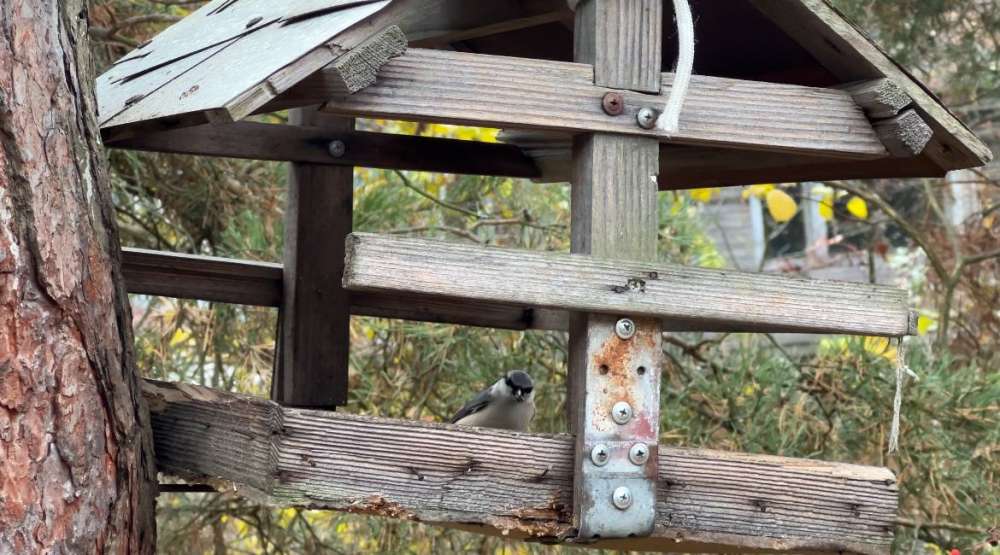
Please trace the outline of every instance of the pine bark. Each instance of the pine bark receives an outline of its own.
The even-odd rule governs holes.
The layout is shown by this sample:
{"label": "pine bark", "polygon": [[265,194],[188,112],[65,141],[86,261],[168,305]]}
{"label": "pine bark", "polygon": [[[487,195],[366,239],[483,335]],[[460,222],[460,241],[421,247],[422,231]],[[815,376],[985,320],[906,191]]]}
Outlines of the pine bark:
{"label": "pine bark", "polygon": [[104,155],[99,140],[92,86],[94,75],[87,40],[87,5],[85,0],[0,0],[0,553],[151,553],[155,546],[155,473],[147,411],[139,389],[132,350],[131,313],[121,277],[119,245]]}

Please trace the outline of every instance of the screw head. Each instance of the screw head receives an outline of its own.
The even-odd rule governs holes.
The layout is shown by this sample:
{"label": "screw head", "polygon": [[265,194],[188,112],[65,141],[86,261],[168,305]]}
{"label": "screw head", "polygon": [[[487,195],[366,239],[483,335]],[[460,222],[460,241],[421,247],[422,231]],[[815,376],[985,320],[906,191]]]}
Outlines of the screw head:
{"label": "screw head", "polygon": [[623,485],[614,490],[612,500],[615,507],[621,510],[625,510],[629,508],[633,501],[632,495],[629,489]]}
{"label": "screw head", "polygon": [[618,337],[624,340],[632,339],[636,332],[636,325],[630,318],[622,318],[616,322],[615,328],[615,332]]}
{"label": "screw head", "polygon": [[647,445],[643,443],[635,443],[630,449],[629,454],[629,458],[632,463],[636,465],[643,465],[649,459],[649,450]]}
{"label": "screw head", "polygon": [[658,115],[657,111],[651,108],[645,107],[639,110],[636,115],[637,123],[642,129],[651,129],[655,126]]}
{"label": "screw head", "polygon": [[603,466],[607,464],[610,458],[610,450],[605,444],[597,444],[592,448],[591,457],[592,462],[597,466]]}
{"label": "screw head", "polygon": [[618,424],[623,425],[630,421],[633,415],[632,407],[626,401],[618,401],[612,408],[611,415],[613,420]]}
{"label": "screw head", "polygon": [[343,156],[346,152],[346,145],[343,141],[339,140],[334,140],[329,143],[328,148],[329,153],[332,157],[339,158]]}
{"label": "screw head", "polygon": [[618,92],[607,92],[602,99],[602,107],[605,113],[612,116],[620,115],[624,112],[625,104],[623,95]]}

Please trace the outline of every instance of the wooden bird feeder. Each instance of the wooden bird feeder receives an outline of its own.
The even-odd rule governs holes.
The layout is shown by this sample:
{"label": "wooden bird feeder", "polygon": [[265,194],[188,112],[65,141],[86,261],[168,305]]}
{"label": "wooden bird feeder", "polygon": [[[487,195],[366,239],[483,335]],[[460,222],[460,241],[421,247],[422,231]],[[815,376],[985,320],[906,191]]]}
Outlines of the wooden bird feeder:
{"label": "wooden bird feeder", "polygon": [[[915,324],[905,292],[889,287],[683,267],[656,261],[658,189],[819,180],[932,176],[988,162],[989,150],[929,92],[823,0],[693,0],[698,43],[694,74],[678,132],[668,134],[636,124],[639,110],[662,108],[673,81],[673,11],[660,0],[584,0],[572,10],[564,0],[295,0],[214,0],[120,60],[98,80],[99,116],[106,144],[115,148],[291,162],[283,265],[126,249],[125,278],[130,292],[279,307],[281,316],[273,400],[256,399],[191,385],[147,382],[159,469],[198,482],[232,482],[239,492],[273,503],[385,515],[541,541],[573,541],[601,547],[674,551],[889,552],[897,506],[895,477],[885,468],[657,446],[662,330],[839,333],[894,337],[912,334]],[[570,341],[570,425],[574,435],[544,436],[315,411],[347,402],[348,323],[351,314],[513,329],[568,329]],[[519,177],[572,184],[572,254],[475,247],[438,241],[351,233],[353,166]],[[355,116],[500,127],[505,145],[355,131]],[[248,115],[291,109],[287,126],[244,121]]]}

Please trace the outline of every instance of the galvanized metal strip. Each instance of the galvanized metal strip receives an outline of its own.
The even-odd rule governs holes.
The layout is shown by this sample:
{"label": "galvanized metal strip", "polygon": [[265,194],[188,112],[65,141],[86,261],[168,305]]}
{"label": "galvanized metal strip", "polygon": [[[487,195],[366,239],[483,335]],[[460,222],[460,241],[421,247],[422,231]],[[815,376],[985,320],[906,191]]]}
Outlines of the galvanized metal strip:
{"label": "galvanized metal strip", "polygon": [[660,321],[648,318],[617,318],[612,315],[588,315],[587,338],[586,391],[583,428],[577,432],[577,453],[589,453],[590,457],[578,457],[575,482],[577,495],[574,510],[579,541],[611,537],[644,536],[652,533],[655,518],[657,471],[657,443],[659,431],[659,396],[662,359]]}

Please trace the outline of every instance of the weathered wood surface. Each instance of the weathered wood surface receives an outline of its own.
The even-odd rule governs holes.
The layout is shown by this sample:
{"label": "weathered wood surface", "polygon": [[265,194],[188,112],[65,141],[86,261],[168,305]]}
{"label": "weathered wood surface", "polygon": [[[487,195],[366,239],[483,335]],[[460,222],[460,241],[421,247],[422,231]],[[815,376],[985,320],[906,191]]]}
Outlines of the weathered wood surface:
{"label": "weathered wood surface", "polygon": [[[344,263],[344,239],[352,230],[354,176],[353,167],[291,163],[289,169],[287,202],[284,218],[284,256],[283,296],[280,313],[279,357],[274,361],[276,366],[273,399],[284,405],[313,408],[330,408],[347,403],[350,318],[350,294],[341,285]],[[354,120],[321,114],[313,108],[292,110],[288,124],[320,126],[339,131],[353,131]]]}
{"label": "weathered wood surface", "polygon": [[989,148],[946,108],[933,94],[888,56],[873,42],[824,0],[751,0],[752,4],[804,48],[829,71],[845,82],[888,78],[901,87],[903,91],[913,99],[921,114],[936,133],[929,154],[945,170],[957,169],[980,166],[993,158]]}
{"label": "weathered wood surface", "polygon": [[215,118],[238,119],[246,114],[230,114],[226,105],[238,97],[245,111],[249,91],[257,91],[262,96],[254,108],[267,101],[270,94],[283,91],[271,77],[294,66],[302,77],[329,63],[380,29],[369,30],[367,35],[346,46],[324,47],[325,56],[306,56],[342,32],[388,5],[388,0],[359,2],[352,0],[304,0],[293,4],[256,0],[239,1],[219,10],[225,0],[215,0],[161,33],[149,44],[125,57],[98,79],[97,88],[101,126],[107,128],[184,114],[212,112]]}
{"label": "weathered wood surface", "polygon": [[875,122],[873,126],[880,139],[890,153],[896,157],[908,158],[918,155],[923,151],[933,136],[933,131],[924,121],[916,110],[908,109],[894,117]]}
{"label": "weathered wood surface", "polygon": [[[534,162],[513,145],[357,131],[337,131],[326,127],[279,125],[250,122],[235,122],[230,124],[203,125],[141,135],[111,142],[108,147],[134,150],[249,159],[452,173],[517,177],[538,177],[540,173]],[[345,144],[345,154],[339,157],[331,156],[327,145],[336,139]]]}
{"label": "weathered wood surface", "polygon": [[[527,434],[279,407],[273,402],[190,385],[146,381],[145,392],[151,411],[159,471],[207,483],[234,483],[238,492],[280,505],[330,509],[452,525],[466,525],[479,532],[502,533],[517,538],[552,541],[570,536],[569,512],[573,461],[572,436]],[[692,449],[660,447],[659,452],[658,504],[654,537],[595,543],[592,547],[669,551],[770,551],[804,553],[888,553],[897,506],[896,478],[888,469],[838,463]]]}
{"label": "weathered wood surface", "polygon": [[128,293],[155,295],[249,305],[270,306],[279,306],[282,298],[282,268],[280,264],[173,253],[132,248],[123,248],[123,273]]}
{"label": "weathered wood surface", "polygon": [[623,262],[571,254],[467,246],[446,242],[355,233],[349,237],[344,282],[349,289],[445,298],[587,312],[641,315],[687,321],[693,329],[722,323],[754,330],[761,326],[775,326],[813,333],[842,333],[893,336],[909,334],[910,326],[905,290],[869,284],[844,283],[688,267],[659,263]]}
{"label": "weathered wood surface", "polygon": [[581,3],[576,10],[574,41],[574,61],[593,65],[595,69],[593,83],[597,86],[654,93],[658,93],[661,87],[663,6],[661,0],[595,0]]}
{"label": "weathered wood surface", "polygon": [[663,107],[673,74],[662,74],[663,90],[659,96],[625,91],[626,111],[622,116],[609,116],[601,109],[601,98],[609,89],[593,85],[594,67],[584,64],[451,52],[412,49],[383,66],[376,84],[350,96],[335,96],[320,71],[292,88],[280,99],[280,103],[302,105],[333,99],[323,107],[330,113],[499,127],[551,129],[572,132],[606,132],[652,137],[671,142],[715,145],[875,159],[887,155],[864,114],[847,92],[831,89],[814,88],[702,76],[693,77],[680,130],[669,137],[660,130],[645,130],[636,125],[635,114],[641,106]]}
{"label": "weathered wood surface", "polygon": [[867,116],[872,119],[882,119],[895,116],[904,108],[912,104],[912,98],[904,92],[902,88],[889,79],[884,78],[873,80],[856,82],[837,87],[850,93],[857,104],[863,108]]}
{"label": "weathered wood surface", "polygon": [[[902,177],[941,177],[946,172],[927,158],[884,158],[873,160],[854,160],[847,162],[838,158],[804,155],[781,152],[765,152],[737,149],[661,144],[658,183],[661,190],[672,190],[699,187],[742,185],[766,182],[800,182],[804,181]],[[534,180],[544,182],[567,182],[571,180],[572,169],[571,158],[572,136],[566,134],[537,131],[504,130],[497,136],[500,140],[518,147],[535,162],[541,175]]]}

